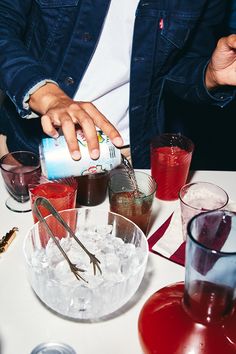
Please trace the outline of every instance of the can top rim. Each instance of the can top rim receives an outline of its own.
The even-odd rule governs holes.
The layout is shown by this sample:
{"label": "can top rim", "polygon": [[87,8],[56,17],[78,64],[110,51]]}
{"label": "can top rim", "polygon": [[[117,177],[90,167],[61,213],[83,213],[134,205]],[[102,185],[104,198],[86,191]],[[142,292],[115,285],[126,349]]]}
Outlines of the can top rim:
{"label": "can top rim", "polygon": [[[45,350],[49,349],[48,354],[52,354],[51,353],[52,350],[56,350],[59,352],[54,354],[71,354],[76,354],[75,350],[70,346],[68,344],[56,342],[43,342],[45,343],[40,343],[40,344],[36,346],[30,354],[46,354],[47,352]],[[53,354],[55,353],[53,351]],[[42,351],[43,349],[43,352],[40,351]]]}

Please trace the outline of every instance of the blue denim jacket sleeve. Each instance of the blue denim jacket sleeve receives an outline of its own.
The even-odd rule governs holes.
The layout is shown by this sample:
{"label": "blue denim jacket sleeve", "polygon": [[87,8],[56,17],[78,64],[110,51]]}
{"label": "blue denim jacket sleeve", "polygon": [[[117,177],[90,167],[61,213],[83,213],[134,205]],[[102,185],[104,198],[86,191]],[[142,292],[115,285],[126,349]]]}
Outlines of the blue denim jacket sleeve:
{"label": "blue denim jacket sleeve", "polygon": [[16,106],[19,114],[23,117],[27,117],[32,113],[28,106],[24,106],[24,100],[31,88],[35,86],[38,82],[42,82],[44,80],[53,80],[49,73],[45,71],[45,67],[33,58],[29,53],[26,46],[21,39],[27,26],[27,19],[29,15],[33,1],[29,0],[15,0],[13,1],[1,0],[0,5],[0,88],[3,88],[4,90]]}
{"label": "blue denim jacket sleeve", "polygon": [[[78,6],[79,0],[1,0],[0,5],[0,89],[3,89],[14,103],[21,117],[29,117],[32,113],[30,109],[24,103],[25,98],[33,87],[44,80],[50,80],[57,81],[57,77],[53,65],[49,66],[34,57],[29,51],[30,43],[21,41],[26,32],[30,33],[29,23],[34,27],[34,21],[37,17],[35,12],[40,3],[41,11],[45,10],[46,18],[49,21],[54,22],[57,13],[55,7],[65,7],[69,10],[62,13],[67,13],[66,23],[70,23],[70,32],[74,22],[70,20],[68,13],[77,13],[72,6]],[[215,45],[214,34],[212,30],[217,24],[221,22],[224,8],[225,0],[202,0],[199,6],[203,14],[198,21],[198,25],[194,30],[191,36],[184,47],[183,51],[179,51],[180,55],[175,61],[171,61],[171,65],[163,79],[165,82],[165,88],[170,89],[177,95],[191,101],[206,101],[222,105],[226,104],[234,96],[234,90],[228,91],[221,93],[220,89],[210,93],[207,90],[204,83],[204,74],[207,63]],[[178,1],[174,2],[165,0],[164,3],[168,5],[170,9],[169,15],[174,17],[177,12],[181,14],[181,8],[186,8],[191,15],[193,6],[190,1]],[[170,41],[177,40],[177,43],[171,43],[178,48],[178,31],[182,31],[184,16],[183,12],[183,18],[178,18],[169,29],[169,33],[165,40]],[[58,67],[62,65],[63,58],[55,52],[53,54],[51,49],[50,53],[60,58],[57,63]],[[39,45],[37,41],[40,35],[35,39],[36,46]],[[28,20],[34,12],[34,19]],[[89,5],[90,1],[84,1],[85,5]],[[169,64],[164,62],[163,64],[166,68]],[[160,3],[154,1],[155,5]],[[137,83],[141,86],[144,83]],[[35,29],[36,28],[32,28],[32,33]],[[44,40],[40,38],[41,42]],[[178,11],[175,10],[179,7]]]}
{"label": "blue denim jacket sleeve", "polygon": [[222,22],[225,11],[225,1],[219,0],[206,1],[207,5],[197,27],[195,29],[194,34],[189,40],[186,46],[184,53],[168,73],[165,80],[165,85],[167,90],[170,89],[176,95],[189,101],[196,102],[203,101],[218,105],[222,107],[224,106],[234,98],[236,89],[228,87],[220,87],[215,90],[208,91],[205,85],[205,72],[212,53],[216,45],[216,34],[217,28]]}

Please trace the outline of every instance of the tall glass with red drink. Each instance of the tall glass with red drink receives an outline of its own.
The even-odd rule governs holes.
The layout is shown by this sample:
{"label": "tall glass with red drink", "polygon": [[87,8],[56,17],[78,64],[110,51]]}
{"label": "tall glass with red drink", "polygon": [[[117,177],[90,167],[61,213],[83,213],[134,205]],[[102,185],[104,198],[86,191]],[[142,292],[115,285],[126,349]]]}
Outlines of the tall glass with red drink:
{"label": "tall glass with red drink", "polygon": [[153,139],[151,143],[151,172],[158,186],[156,193],[157,198],[164,200],[174,200],[178,199],[178,193],[180,189],[186,182],[188,176],[194,145],[192,141],[186,137],[180,134],[170,134],[166,133],[158,136]]}

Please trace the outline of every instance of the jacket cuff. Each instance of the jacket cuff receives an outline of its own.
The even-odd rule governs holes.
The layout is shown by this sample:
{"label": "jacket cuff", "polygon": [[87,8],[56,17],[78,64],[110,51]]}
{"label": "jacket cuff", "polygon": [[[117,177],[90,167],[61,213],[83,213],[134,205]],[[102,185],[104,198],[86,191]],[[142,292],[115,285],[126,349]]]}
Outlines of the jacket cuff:
{"label": "jacket cuff", "polygon": [[48,82],[52,82],[57,84],[50,75],[48,75],[44,72],[42,72],[42,67],[33,65],[20,71],[14,78],[12,82],[12,88],[13,88],[12,92],[7,92],[7,94],[15,105],[18,112],[21,117],[24,118],[39,117],[36,113],[32,111],[27,102],[29,99],[30,94],[34,92],[40,87],[44,85]]}
{"label": "jacket cuff", "polygon": [[216,88],[209,91],[206,86],[205,81],[206,70],[208,65],[208,62],[207,62],[202,72],[202,76],[201,81],[202,79],[202,85],[199,85],[197,89],[199,98],[203,101],[207,101],[215,105],[217,105],[223,108],[227,104],[234,99],[235,95],[235,88],[230,86],[220,86]]}
{"label": "jacket cuff", "polygon": [[58,83],[52,80],[48,79],[44,79],[37,83],[28,91],[23,100],[23,104],[24,110],[28,111],[30,113],[26,116],[23,117],[29,119],[39,117],[39,115],[35,112],[31,110],[28,102],[30,98],[30,94],[31,95],[35,92],[41,87],[47,84],[48,83],[53,83],[57,85],[58,87]]}

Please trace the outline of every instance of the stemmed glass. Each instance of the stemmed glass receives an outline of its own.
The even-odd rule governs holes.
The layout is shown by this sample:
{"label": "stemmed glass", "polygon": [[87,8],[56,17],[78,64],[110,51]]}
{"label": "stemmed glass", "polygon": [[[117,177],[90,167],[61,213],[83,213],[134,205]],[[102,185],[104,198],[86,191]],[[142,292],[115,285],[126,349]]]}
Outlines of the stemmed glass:
{"label": "stemmed glass", "polygon": [[8,153],[0,159],[0,164],[1,172],[5,186],[10,196],[5,203],[8,209],[15,212],[26,212],[31,211],[29,196],[28,185],[33,183],[38,180],[41,173],[40,161],[38,156],[32,152],[26,151],[16,151],[14,152]]}

